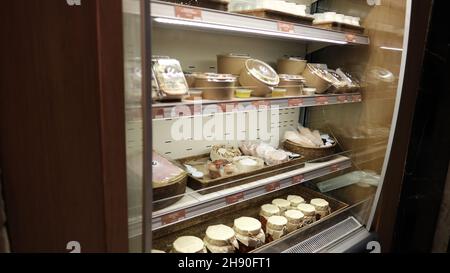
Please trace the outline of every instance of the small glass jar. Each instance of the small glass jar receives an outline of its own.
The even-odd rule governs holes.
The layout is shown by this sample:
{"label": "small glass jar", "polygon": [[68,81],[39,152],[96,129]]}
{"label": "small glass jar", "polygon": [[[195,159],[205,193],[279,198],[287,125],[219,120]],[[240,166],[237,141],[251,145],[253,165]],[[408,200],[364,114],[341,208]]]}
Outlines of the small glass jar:
{"label": "small glass jar", "polygon": [[239,248],[239,253],[247,253],[252,251],[260,247],[264,244],[266,240],[264,231],[262,229],[261,223],[257,219],[248,217],[242,217],[234,220],[234,226],[233,228],[236,234],[236,238],[238,242]]}
{"label": "small glass jar", "polygon": [[310,202],[310,204],[314,206],[316,211],[316,220],[319,220],[327,216],[331,213],[331,210],[329,204],[326,200],[318,198],[319,199],[312,199]]}
{"label": "small glass jar", "polygon": [[280,215],[280,209],[276,205],[270,204],[266,204],[262,206],[259,214],[259,219],[261,223],[263,231],[264,230],[266,230],[266,226],[268,218],[272,217],[270,216]]}
{"label": "small glass jar", "polygon": [[306,203],[306,201],[301,196],[295,195],[289,195],[287,198],[291,205],[291,209],[293,209],[297,210],[298,205]]}
{"label": "small glass jar", "polygon": [[291,203],[288,201],[284,199],[274,199],[272,202],[273,205],[277,206],[280,210],[280,215],[281,215],[291,207]]}
{"label": "small glass jar", "polygon": [[287,234],[287,225],[288,221],[286,217],[282,216],[270,216],[272,217],[268,218],[266,229],[266,240],[268,243],[279,239],[285,235]]}
{"label": "small glass jar", "polygon": [[316,214],[315,207],[309,204],[300,204],[297,208],[298,210],[304,214],[303,226],[311,224],[315,222],[316,220]]}
{"label": "small glass jar", "polygon": [[303,226],[304,216],[304,215],[301,211],[297,210],[287,210],[284,215],[288,221],[287,226],[287,232],[290,233],[295,231],[299,229]]}
{"label": "small glass jar", "polygon": [[227,226],[223,225],[216,225],[212,226],[209,226],[206,231],[206,235],[203,241],[204,241],[205,245],[209,252],[214,253],[235,253],[239,246],[235,235],[235,231],[231,228]]}
{"label": "small glass jar", "polygon": [[192,236],[185,236],[177,238],[174,242],[172,252],[175,253],[207,253],[207,251],[204,242],[199,238]]}

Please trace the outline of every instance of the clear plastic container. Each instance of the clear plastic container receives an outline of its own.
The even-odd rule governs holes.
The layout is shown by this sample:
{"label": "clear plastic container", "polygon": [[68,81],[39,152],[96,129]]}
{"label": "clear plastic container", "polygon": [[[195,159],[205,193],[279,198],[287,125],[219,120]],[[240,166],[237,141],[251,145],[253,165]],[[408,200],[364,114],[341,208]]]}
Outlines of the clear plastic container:
{"label": "clear plastic container", "polygon": [[284,1],[276,0],[231,0],[228,6],[229,11],[234,12],[244,11],[248,10],[263,9],[272,10],[300,16],[306,16],[306,9],[307,9],[306,5],[301,5],[294,3]]}

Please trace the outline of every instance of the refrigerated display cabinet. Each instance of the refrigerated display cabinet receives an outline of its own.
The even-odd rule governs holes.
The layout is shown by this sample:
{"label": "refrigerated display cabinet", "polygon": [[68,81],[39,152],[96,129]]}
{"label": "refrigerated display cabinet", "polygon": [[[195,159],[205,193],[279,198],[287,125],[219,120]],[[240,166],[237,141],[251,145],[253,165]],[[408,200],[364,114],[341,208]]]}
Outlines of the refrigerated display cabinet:
{"label": "refrigerated display cabinet", "polygon": [[[182,236],[194,236],[203,239],[208,226],[222,224],[232,227],[235,219],[244,216],[258,218],[261,205],[295,194],[307,199],[322,198],[329,202],[331,209],[330,215],[272,242],[256,248],[252,252],[338,252],[351,251],[363,242],[374,240],[374,226],[384,218],[380,207],[380,195],[387,179],[393,145],[399,145],[395,138],[400,106],[403,96],[411,23],[412,1],[360,1],[356,0],[326,1],[292,1],[291,5],[306,6],[306,12],[302,15],[259,1],[228,1],[228,10],[213,6],[204,7],[196,1],[142,1],[124,0],[124,30],[126,95],[127,159],[130,251],[151,250],[173,251],[173,241]],[[152,98],[152,91],[159,88],[151,80],[153,63],[158,58],[171,58],[179,61],[186,77],[203,73],[216,73],[223,69],[215,56],[227,53],[245,56],[242,70],[250,69],[246,58],[258,59],[277,70],[277,61],[285,56],[294,56],[305,60],[311,64],[319,64],[327,70],[340,68],[357,80],[359,88],[321,92],[313,80],[308,77],[306,84],[317,88],[317,94],[299,94],[287,97],[266,96],[223,100],[206,100],[196,93],[197,88],[190,86],[191,95],[175,102],[160,101],[158,96]],[[220,184],[207,177],[210,151],[218,146],[239,147],[245,141],[266,142],[276,149],[293,150],[283,143],[286,132],[296,131],[299,126],[318,130],[331,136],[338,143],[332,152],[308,157],[308,151],[293,149],[306,158],[298,165],[294,160],[287,164],[242,175],[227,177]],[[174,190],[162,198],[152,176],[152,152],[166,158],[188,173],[186,189]],[[350,21],[342,21],[338,14],[346,15]],[[203,93],[215,87],[203,87]],[[241,84],[245,73],[238,75]],[[198,170],[188,164],[199,164]]]}
{"label": "refrigerated display cabinet", "polygon": [[[307,202],[318,197],[328,201],[332,214],[257,249],[253,252],[343,252],[363,248],[378,234],[382,251],[388,251],[399,196],[411,121],[419,80],[431,1],[358,0],[288,1],[304,6],[275,5],[264,6],[263,13],[250,10],[265,1],[233,1],[229,12],[224,1],[165,1],[133,0],[79,1],[6,1],[1,18],[8,18],[2,26],[9,35],[2,45],[6,51],[0,95],[0,158],[3,191],[12,252],[70,252],[77,241],[83,252],[150,252],[154,249],[170,251],[179,236],[192,235],[203,239],[208,226],[221,224],[232,227],[234,219],[244,216],[258,217],[260,206],[290,195],[301,195]],[[316,69],[342,69],[358,80],[361,88],[314,95],[306,89],[304,95],[284,96],[283,88],[275,85],[277,77],[266,77],[262,90],[273,97],[234,98],[220,101],[186,98],[176,101],[166,101],[184,93],[183,89],[166,90],[159,71],[153,71],[155,59],[171,65],[164,73],[187,78],[176,82],[182,86],[203,73],[221,72],[216,56],[229,54],[241,60],[251,57],[269,65],[261,72],[279,71],[278,60],[290,55],[293,62],[323,64]],[[328,134],[336,142],[322,151],[297,150],[302,157],[286,161],[285,153],[278,152],[263,163],[280,163],[204,184],[179,160],[201,158],[205,164],[214,145],[240,146],[242,140],[264,141],[275,148],[288,149],[283,140],[286,131],[294,132],[299,125]],[[153,186],[152,167],[154,157],[164,158],[163,162],[176,162],[179,176],[172,191]],[[253,86],[238,87],[240,96],[247,96]],[[195,86],[188,91],[192,97],[201,96]],[[223,82],[236,81],[236,77],[217,77]],[[218,128],[213,135],[197,128]],[[339,19],[341,23],[325,22],[326,18]],[[201,80],[210,79],[212,74],[202,74]],[[289,92],[299,92],[297,83]],[[230,86],[222,86],[229,96]],[[180,134],[174,129],[188,128]],[[207,86],[202,91],[212,92]]]}

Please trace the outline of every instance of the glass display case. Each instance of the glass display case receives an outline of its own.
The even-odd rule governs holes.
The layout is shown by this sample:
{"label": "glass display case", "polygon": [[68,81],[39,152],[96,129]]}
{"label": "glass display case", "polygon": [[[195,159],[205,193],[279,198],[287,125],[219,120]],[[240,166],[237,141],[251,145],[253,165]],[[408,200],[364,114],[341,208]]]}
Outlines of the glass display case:
{"label": "glass display case", "polygon": [[257,252],[338,252],[350,248],[356,239],[368,235],[375,220],[375,212],[382,187],[394,134],[402,88],[408,38],[411,1],[312,0],[296,1],[243,0],[175,1],[123,0],[126,98],[127,162],[130,250],[134,252]]}

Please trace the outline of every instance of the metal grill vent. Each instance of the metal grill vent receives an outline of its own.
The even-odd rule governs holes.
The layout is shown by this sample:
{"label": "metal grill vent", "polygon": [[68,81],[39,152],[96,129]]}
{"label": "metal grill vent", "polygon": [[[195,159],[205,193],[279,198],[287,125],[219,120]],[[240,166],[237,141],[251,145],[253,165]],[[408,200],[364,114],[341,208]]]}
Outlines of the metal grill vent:
{"label": "metal grill vent", "polygon": [[284,251],[284,253],[316,253],[358,229],[363,226],[353,217],[349,217],[349,218],[327,229],[304,241]]}

